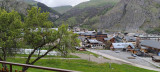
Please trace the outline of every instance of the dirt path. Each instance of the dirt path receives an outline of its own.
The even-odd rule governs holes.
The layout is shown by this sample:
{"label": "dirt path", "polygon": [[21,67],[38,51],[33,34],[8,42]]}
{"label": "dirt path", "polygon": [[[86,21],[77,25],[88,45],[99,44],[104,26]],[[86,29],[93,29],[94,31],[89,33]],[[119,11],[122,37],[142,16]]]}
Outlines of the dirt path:
{"label": "dirt path", "polygon": [[101,55],[107,58],[110,58],[112,60],[116,60],[124,62],[128,64],[130,64],[134,66],[142,68],[151,70],[158,71],[160,72],[160,69],[156,68],[153,68],[142,65],[133,63],[119,58],[112,56],[99,52],[95,50],[87,50],[89,51],[99,55]]}

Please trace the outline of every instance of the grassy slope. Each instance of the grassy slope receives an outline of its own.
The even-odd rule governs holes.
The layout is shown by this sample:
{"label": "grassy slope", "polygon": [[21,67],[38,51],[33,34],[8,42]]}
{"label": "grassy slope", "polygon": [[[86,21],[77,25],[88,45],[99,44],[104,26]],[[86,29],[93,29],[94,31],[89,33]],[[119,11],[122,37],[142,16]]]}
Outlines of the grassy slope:
{"label": "grassy slope", "polygon": [[[92,62],[90,62],[86,60],[67,60],[53,59],[49,59],[47,60],[43,59],[39,61],[34,65],[37,65],[49,67],[59,68],[73,70],[85,72],[155,72],[153,71],[143,69],[128,65],[124,64],[123,65],[115,64],[111,64],[111,67],[113,68],[109,68],[109,64],[108,63],[100,64]],[[13,62],[24,63],[25,59],[8,59],[8,61]],[[32,69],[31,68],[26,72],[49,72],[51,71],[46,71],[42,70]],[[14,66],[14,70],[15,69],[21,70],[21,67],[18,67]]]}
{"label": "grassy slope", "polygon": [[72,6],[62,6],[58,7],[54,7],[53,9],[57,11],[62,14],[66,12],[72,8]]}
{"label": "grassy slope", "polygon": [[[90,1],[89,1],[81,3],[74,7],[62,16],[61,17],[61,18],[56,21],[56,25],[59,25],[64,22],[68,22],[66,21],[72,19],[72,20],[76,19],[77,20],[72,23],[75,23],[70,26],[75,26],[82,24],[81,25],[80,27],[85,28],[97,29],[96,28],[98,24],[97,24],[101,16],[102,16],[111,9],[113,9],[111,8],[121,0],[92,0]],[[68,24],[70,25],[70,23],[66,23]]]}
{"label": "grassy slope", "polygon": [[108,3],[117,3],[121,0],[91,0],[86,2],[85,2],[78,4],[80,5],[75,6],[75,8],[82,8],[91,7],[96,6],[94,7],[98,6],[102,6]]}
{"label": "grassy slope", "polygon": [[[68,55],[65,57],[59,56],[61,55],[57,56],[52,55],[48,55],[43,58],[80,58],[80,57],[72,55]],[[14,57],[28,57],[30,55],[24,54],[18,54]],[[37,57],[37,55],[33,55],[32,57]]]}

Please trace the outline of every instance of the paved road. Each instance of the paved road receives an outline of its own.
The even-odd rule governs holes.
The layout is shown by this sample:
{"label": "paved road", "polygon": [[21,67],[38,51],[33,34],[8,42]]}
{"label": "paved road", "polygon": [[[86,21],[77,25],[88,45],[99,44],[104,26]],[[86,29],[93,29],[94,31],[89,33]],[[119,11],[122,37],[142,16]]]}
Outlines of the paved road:
{"label": "paved road", "polygon": [[135,66],[142,68],[151,70],[160,71],[160,69],[158,68],[157,68],[148,62],[140,58],[136,57],[136,59],[129,59],[126,57],[131,57],[131,54],[127,52],[125,52],[115,53],[114,51],[106,50],[87,50],[89,51],[103,56],[109,58],[113,60],[116,60],[124,62],[132,65]]}

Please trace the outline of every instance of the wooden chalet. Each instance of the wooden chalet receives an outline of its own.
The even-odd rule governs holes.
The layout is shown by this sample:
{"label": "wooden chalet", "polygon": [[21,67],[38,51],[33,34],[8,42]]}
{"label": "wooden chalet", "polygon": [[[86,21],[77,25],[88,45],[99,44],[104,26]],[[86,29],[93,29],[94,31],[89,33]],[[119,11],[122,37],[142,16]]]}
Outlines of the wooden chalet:
{"label": "wooden chalet", "polygon": [[105,45],[104,43],[99,41],[95,39],[88,39],[87,41],[87,45],[85,45],[89,48],[91,48],[102,49],[106,46]]}
{"label": "wooden chalet", "polygon": [[129,51],[133,52],[135,48],[133,44],[131,43],[112,43],[112,45],[110,47],[111,50],[116,51],[118,50],[123,51]]}
{"label": "wooden chalet", "polygon": [[104,38],[108,38],[107,34],[99,33],[96,35],[96,38],[98,41],[105,42]]}
{"label": "wooden chalet", "polygon": [[[155,54],[159,55],[158,54],[160,51],[160,41],[152,40],[144,40],[142,41],[141,42],[141,46],[145,47],[145,52],[147,53],[151,53]],[[141,50],[144,50],[144,49],[141,48]]]}
{"label": "wooden chalet", "polygon": [[115,43],[115,38],[113,37],[109,37],[111,38],[104,38],[103,40],[107,42],[108,41],[112,42],[110,43]]}

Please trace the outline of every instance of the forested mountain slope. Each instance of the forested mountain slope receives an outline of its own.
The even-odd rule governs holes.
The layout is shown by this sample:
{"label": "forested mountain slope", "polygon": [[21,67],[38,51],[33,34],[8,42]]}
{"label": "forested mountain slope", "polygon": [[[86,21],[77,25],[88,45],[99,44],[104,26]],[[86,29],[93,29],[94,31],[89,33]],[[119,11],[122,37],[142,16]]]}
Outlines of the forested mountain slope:
{"label": "forested mountain slope", "polygon": [[54,20],[58,19],[61,14],[49,7],[42,3],[37,2],[33,0],[0,0],[0,6],[1,8],[7,10],[5,11],[10,11],[14,10],[21,14],[23,18],[23,15],[27,15],[27,10],[30,9],[32,9],[30,8],[36,6],[37,7],[41,7],[43,13],[43,10],[45,12],[49,12],[50,14],[49,19],[52,21],[56,21]]}
{"label": "forested mountain slope", "polygon": [[71,9],[72,9],[72,6],[69,5],[65,6],[53,7],[53,9],[62,14],[65,13]]}
{"label": "forested mountain slope", "polygon": [[114,5],[118,3],[120,1],[118,0],[92,0],[90,1],[81,3],[71,9],[65,13],[64,12],[63,16],[59,17],[61,18],[57,20],[56,23],[58,25],[59,25],[64,22],[68,24],[70,24],[68,25],[72,27],[76,26],[79,26],[83,28],[85,28],[96,29],[99,24],[98,25],[100,17],[102,16],[114,7]]}

